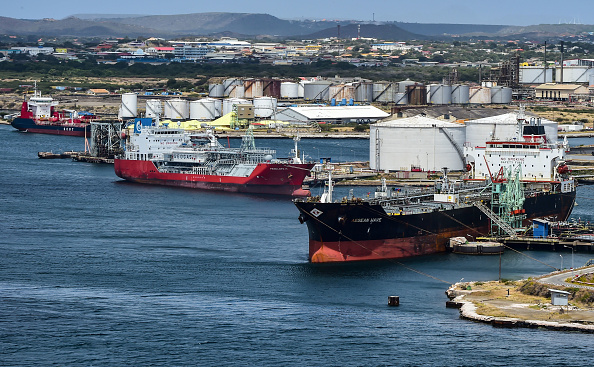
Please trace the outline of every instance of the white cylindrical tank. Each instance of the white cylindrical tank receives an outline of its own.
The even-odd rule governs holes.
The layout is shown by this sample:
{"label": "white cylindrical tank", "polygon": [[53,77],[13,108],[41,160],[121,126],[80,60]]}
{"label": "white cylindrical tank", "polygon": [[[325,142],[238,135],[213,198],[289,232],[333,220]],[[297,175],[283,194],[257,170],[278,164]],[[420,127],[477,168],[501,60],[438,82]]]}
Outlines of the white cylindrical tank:
{"label": "white cylindrical tank", "polygon": [[224,86],[221,84],[209,84],[209,96],[213,98],[222,98],[224,95]]}
{"label": "white cylindrical tank", "polygon": [[234,86],[243,85],[243,81],[239,79],[235,78],[228,78],[223,81],[224,95],[225,96],[229,96],[232,91]]}
{"label": "white cylindrical tank", "polygon": [[394,98],[394,93],[398,91],[398,83],[394,82],[377,82],[373,84],[373,102],[393,102]]}
{"label": "white cylindrical tank", "polygon": [[408,103],[408,96],[406,92],[402,93],[400,92],[398,92],[394,94],[394,103],[398,105],[407,105]]}
{"label": "white cylindrical tank", "polygon": [[164,105],[164,116],[166,119],[177,120],[184,120],[189,118],[189,101],[182,99],[168,99],[170,100],[165,100]]}
{"label": "white cylindrical tank", "polygon": [[432,104],[437,105],[451,104],[452,87],[451,85],[437,84],[430,84],[430,98],[428,98],[428,102]]}
{"label": "white cylindrical tank", "polygon": [[254,109],[254,113],[255,117],[263,118],[267,118],[271,117],[275,113],[277,105],[277,99],[272,97],[260,97],[253,100]]}
{"label": "white cylindrical tank", "polygon": [[498,86],[493,86],[495,87],[491,87],[491,103],[496,104],[507,104],[511,103],[512,99],[512,89],[508,87]]}
{"label": "white cylindrical tank", "polygon": [[148,118],[155,118],[162,115],[163,110],[161,100],[157,99],[150,99],[146,101],[146,107],[145,116]]}
{"label": "white cylindrical tank", "polygon": [[[568,83],[588,83],[590,75],[594,74],[594,68],[586,66],[563,66],[563,82]],[[558,66],[556,69],[556,79],[555,79],[557,83],[561,82],[561,68]]]}
{"label": "white cylindrical tank", "polygon": [[407,91],[407,86],[412,85],[418,84],[419,83],[409,80],[411,79],[407,79],[398,83],[398,92],[401,93],[406,93]]}
{"label": "white cylindrical tank", "polygon": [[474,104],[490,104],[491,102],[491,89],[486,87],[470,87],[470,92],[469,103]]}
{"label": "white cylindrical tank", "polygon": [[534,84],[553,83],[553,68],[547,68],[545,73],[545,66],[520,66],[519,75],[519,84]]}
{"label": "white cylindrical tank", "polygon": [[281,98],[292,99],[300,98],[299,97],[299,83],[291,82],[282,82],[281,85]]}
{"label": "white cylindrical tank", "polygon": [[214,120],[216,117],[215,100],[207,99],[201,99],[199,100],[191,101],[189,105],[190,111],[190,119],[195,120]]}
{"label": "white cylindrical tank", "polygon": [[457,84],[452,86],[452,90],[451,99],[452,104],[467,104],[469,103],[470,93],[470,86],[466,85]]}
{"label": "white cylindrical tank", "polygon": [[242,104],[251,104],[248,100],[244,99],[233,98],[229,98],[224,100],[223,101],[223,112],[222,110],[223,115],[226,115],[232,112],[235,105]]}
{"label": "white cylindrical tank", "polygon": [[355,101],[360,102],[372,102],[373,98],[373,83],[369,83],[363,82],[362,83],[358,83],[355,87]]}
{"label": "white cylindrical tank", "polygon": [[298,98],[299,98],[303,99],[305,94],[305,85],[309,83],[309,81],[303,80],[299,82],[298,89]]}
{"label": "white cylindrical tank", "polygon": [[594,74],[593,74],[589,76],[589,88],[594,88]]}
{"label": "white cylindrical tank", "polygon": [[222,116],[222,100],[220,99],[211,98],[207,98],[205,99],[210,100],[214,103],[215,111],[215,115],[217,118]]}
{"label": "white cylindrical tank", "polygon": [[244,98],[245,94],[245,90],[243,85],[232,85],[230,88],[229,97],[234,98]]}
{"label": "white cylindrical tank", "polygon": [[122,95],[120,109],[118,115],[121,118],[135,118],[137,115],[137,93],[124,93]]}
{"label": "white cylindrical tank", "polygon": [[370,167],[377,170],[410,171],[412,167],[419,168],[425,171],[440,171],[444,166],[452,170],[463,170],[463,159],[455,146],[462,147],[465,141],[465,130],[464,125],[418,115],[413,117],[380,122],[370,126]]}
{"label": "white cylindrical tank", "polygon": [[329,101],[329,89],[332,83],[328,81],[315,81],[317,82],[312,82],[304,84],[304,100],[318,100]]}

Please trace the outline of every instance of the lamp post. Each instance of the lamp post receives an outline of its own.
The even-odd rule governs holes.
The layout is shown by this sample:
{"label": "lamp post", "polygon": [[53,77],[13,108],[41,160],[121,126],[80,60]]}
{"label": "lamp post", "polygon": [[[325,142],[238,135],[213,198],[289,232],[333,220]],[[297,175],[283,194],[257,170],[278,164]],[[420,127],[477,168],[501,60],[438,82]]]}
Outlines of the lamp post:
{"label": "lamp post", "polygon": [[561,258],[561,266],[560,270],[563,270],[563,257],[561,254],[559,255]]}
{"label": "lamp post", "polygon": [[571,258],[571,269],[575,268],[574,267],[574,250],[573,246],[568,246],[564,245],[565,248],[570,248],[571,250],[572,257]]}

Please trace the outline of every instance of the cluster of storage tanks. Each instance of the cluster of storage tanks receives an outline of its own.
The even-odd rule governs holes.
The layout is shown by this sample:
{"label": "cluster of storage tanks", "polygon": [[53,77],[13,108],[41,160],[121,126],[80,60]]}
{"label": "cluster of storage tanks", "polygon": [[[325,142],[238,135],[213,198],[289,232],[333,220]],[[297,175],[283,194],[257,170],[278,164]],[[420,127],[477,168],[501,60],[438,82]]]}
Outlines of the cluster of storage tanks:
{"label": "cluster of storage tanks", "polygon": [[[431,118],[419,115],[413,117],[379,122],[370,126],[370,167],[377,170],[410,171],[412,167],[420,168],[425,171],[439,171],[443,166],[453,170],[462,170],[464,166],[463,158],[460,153],[464,145],[473,146],[485,146],[486,141],[512,139],[517,136],[518,123],[516,113],[507,113],[502,115],[467,121],[463,123],[453,122]],[[558,138],[557,123],[549,120],[539,120],[545,130],[547,141],[556,142]]]}
{"label": "cluster of storage tanks", "polygon": [[[255,117],[262,118],[269,118],[273,116],[277,107],[277,102],[276,98],[270,97],[258,97],[250,101],[246,99],[233,97],[224,99],[210,98],[205,98],[191,101],[184,99],[178,98],[162,100],[160,99],[150,99],[146,100],[145,117],[175,120],[199,120],[210,121],[232,112],[237,105],[253,104]],[[134,93],[123,93],[119,114],[119,118],[135,118],[138,114],[138,106],[137,95]]]}
{"label": "cluster of storage tanks", "polygon": [[420,105],[433,104],[437,105],[450,104],[506,104],[512,102],[512,89],[507,87],[471,87],[467,85],[459,84],[452,85],[446,84],[436,84],[426,85],[408,80],[397,82],[382,81],[378,82],[363,82],[343,84],[337,83],[327,80],[304,80],[297,82],[274,79],[237,79],[226,79],[221,83],[209,84],[209,97],[214,98],[248,98],[269,97],[287,99],[303,99],[309,101],[353,101],[361,103],[369,102],[393,103],[400,105]]}

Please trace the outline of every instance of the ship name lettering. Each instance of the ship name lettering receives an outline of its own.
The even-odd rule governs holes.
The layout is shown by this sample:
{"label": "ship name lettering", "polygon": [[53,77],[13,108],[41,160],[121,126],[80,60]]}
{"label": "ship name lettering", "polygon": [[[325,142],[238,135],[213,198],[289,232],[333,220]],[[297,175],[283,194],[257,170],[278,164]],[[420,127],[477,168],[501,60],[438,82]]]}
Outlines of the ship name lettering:
{"label": "ship name lettering", "polygon": [[368,223],[381,222],[382,218],[356,218],[352,220],[352,222],[359,223]]}

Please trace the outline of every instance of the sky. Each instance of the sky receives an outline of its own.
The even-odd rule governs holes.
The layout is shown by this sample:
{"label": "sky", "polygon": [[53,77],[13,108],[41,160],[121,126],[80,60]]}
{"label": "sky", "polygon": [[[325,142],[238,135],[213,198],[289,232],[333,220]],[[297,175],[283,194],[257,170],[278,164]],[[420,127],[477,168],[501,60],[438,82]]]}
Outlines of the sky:
{"label": "sky", "polygon": [[28,0],[26,1],[6,1],[0,9],[0,16],[24,19],[35,19],[48,18],[61,19],[74,14],[126,14],[159,15],[182,14],[208,12],[228,12],[267,13],[283,19],[329,19],[372,21],[396,21],[426,23],[504,24],[509,25],[522,25],[571,23],[594,24],[594,13],[591,9],[593,0],[576,0],[566,3],[555,0],[526,1],[514,0],[382,0],[343,0],[339,1],[299,0],[290,1],[282,0],[226,0],[222,1],[202,0],[106,0],[96,1],[74,0]]}

